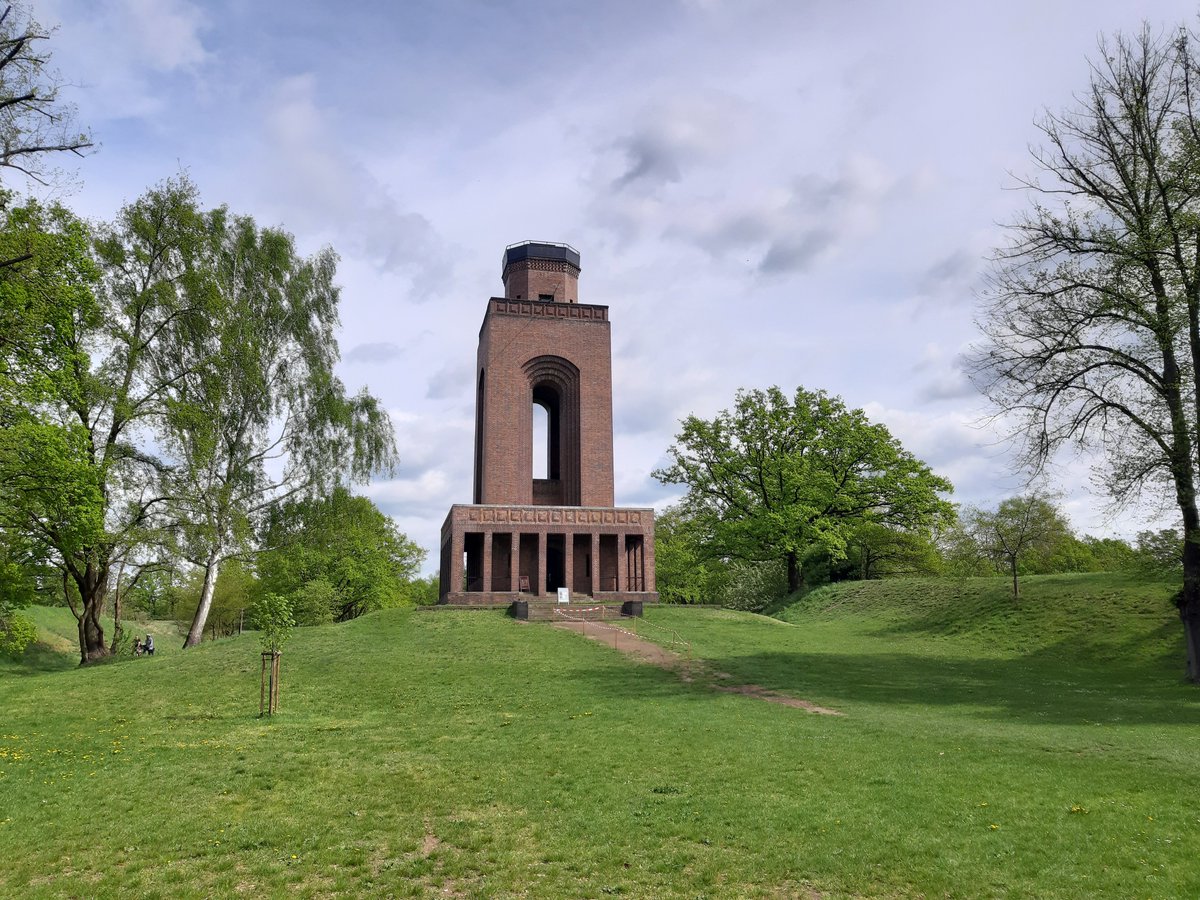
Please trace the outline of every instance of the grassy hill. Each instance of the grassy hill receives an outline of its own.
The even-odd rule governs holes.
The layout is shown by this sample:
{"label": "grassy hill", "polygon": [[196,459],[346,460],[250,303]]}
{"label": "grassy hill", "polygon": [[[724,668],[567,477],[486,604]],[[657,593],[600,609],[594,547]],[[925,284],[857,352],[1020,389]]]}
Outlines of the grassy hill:
{"label": "grassy hill", "polygon": [[[20,612],[37,627],[38,639],[18,661],[0,654],[0,676],[43,674],[49,672],[72,670],[79,666],[79,640],[76,620],[65,607],[33,606]],[[182,642],[176,623],[161,621],[147,622],[130,620],[123,623],[126,632],[143,637],[148,633],[153,633],[157,655],[165,652],[169,655],[181,647]],[[105,628],[111,628],[111,622],[105,622]],[[111,632],[106,632],[106,637],[111,641]]]}
{"label": "grassy hill", "polygon": [[[1182,683],[1181,629],[1169,604],[1171,586],[1108,576],[1030,578],[1015,610],[1001,580],[889,582],[839,586],[810,595],[772,618],[716,610],[654,609],[638,629],[653,640],[682,636],[713,678],[680,675],[631,661],[611,647],[545,626],[516,623],[496,613],[388,611],[338,626],[300,630],[284,652],[282,714],[257,720],[259,657],[253,636],[86,670],[43,671],[31,678],[0,669],[0,896],[225,896],[234,894],[507,897],[1199,896],[1200,816],[1192,799],[1199,771],[1200,691]],[[840,710],[844,716],[823,716],[710,688],[709,681],[758,684]]]}

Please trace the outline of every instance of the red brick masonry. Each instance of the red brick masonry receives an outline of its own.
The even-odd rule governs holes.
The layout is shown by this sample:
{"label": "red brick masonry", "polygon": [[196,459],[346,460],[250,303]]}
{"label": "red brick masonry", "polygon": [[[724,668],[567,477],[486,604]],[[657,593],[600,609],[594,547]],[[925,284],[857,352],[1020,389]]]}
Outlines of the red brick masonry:
{"label": "red brick masonry", "polygon": [[506,605],[519,596],[536,598],[555,595],[558,587],[570,587],[572,596],[588,596],[596,600],[622,601],[636,599],[652,602],[658,598],[654,590],[654,513],[652,509],[482,505],[454,505],[442,527],[442,602],[459,605]]}
{"label": "red brick masonry", "polygon": [[[502,606],[521,596],[532,599],[553,596],[562,587],[597,600],[655,602],[653,510],[614,507],[611,341],[608,307],[577,303],[579,252],[565,244],[526,242],[506,247],[502,269],[507,296],[489,298],[478,343],[473,505],[454,505],[443,525],[441,539],[441,603]],[[532,445],[533,405],[547,412],[546,446]],[[533,478],[535,453],[546,460],[545,477]]]}

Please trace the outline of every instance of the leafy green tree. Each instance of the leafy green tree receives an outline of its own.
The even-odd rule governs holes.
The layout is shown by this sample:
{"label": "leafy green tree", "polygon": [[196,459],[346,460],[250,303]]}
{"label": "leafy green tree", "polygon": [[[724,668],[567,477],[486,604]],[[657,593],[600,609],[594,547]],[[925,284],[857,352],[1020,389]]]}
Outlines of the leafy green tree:
{"label": "leafy green tree", "polygon": [[438,574],[424,576],[410,579],[404,584],[402,592],[406,602],[414,606],[430,606],[435,605],[439,602],[440,590]]}
{"label": "leafy green tree", "polygon": [[866,521],[852,532],[847,548],[848,577],[863,580],[887,577],[933,575],[941,572],[941,561],[930,529],[911,530],[894,528],[874,521]]}
{"label": "leafy green tree", "polygon": [[1011,242],[999,251],[983,322],[986,338],[975,359],[975,379],[1000,410],[1016,418],[1025,441],[1025,463],[1042,468],[1060,448],[1071,444],[1101,451],[1105,486],[1119,503],[1147,493],[1170,498],[1178,508],[1184,539],[1181,545],[1183,574],[1178,606],[1186,637],[1188,678],[1200,682],[1200,507],[1197,500],[1200,454],[1200,253],[1200,94],[1195,90],[1200,63],[1196,36],[1184,29],[1156,35],[1147,24],[1138,34],[1106,41],[1090,67],[1090,83],[1071,110],[1043,118],[1044,146],[1032,150],[1036,173],[1024,183],[1033,197],[1030,210],[1013,224]]}
{"label": "leafy green tree", "polygon": [[396,525],[367,498],[353,495],[343,487],[336,487],[328,497],[293,499],[269,510],[257,564],[263,589],[289,598],[302,625],[332,620],[343,621],[373,610],[398,606],[410,597],[408,586],[417,576],[426,552],[396,529]]}
{"label": "leafy green tree", "polygon": [[675,505],[658,514],[655,521],[655,553],[656,585],[662,601],[672,603],[722,603],[728,575],[726,563],[713,556],[696,520],[691,517],[683,505]]}
{"label": "leafy green tree", "polygon": [[[1086,535],[1082,540],[1087,547],[1092,560],[1092,571],[1107,572],[1133,571],[1136,567],[1136,552],[1127,541],[1117,538],[1100,538]],[[1178,559],[1178,552],[1176,552],[1176,563]]]}
{"label": "leafy green tree", "polygon": [[[64,595],[78,621],[82,663],[108,655],[102,623],[112,567],[141,540],[159,498],[132,490],[131,485],[153,482],[155,460],[135,445],[135,430],[152,412],[157,386],[145,376],[144,349],[151,336],[173,312],[173,296],[151,290],[120,299],[105,290],[93,255],[89,229],[62,207],[5,206],[0,224],[0,257],[15,262],[0,268],[0,296],[5,336],[0,343],[0,528],[43,544],[64,578]],[[167,267],[167,259],[149,265]]]}
{"label": "leafy green tree", "polygon": [[1183,546],[1183,538],[1178,529],[1169,528],[1155,531],[1147,530],[1138,533],[1136,540],[1136,567],[1138,571],[1160,577],[1179,576],[1181,567],[1181,550]]}
{"label": "leafy green tree", "polygon": [[760,561],[733,560],[723,574],[719,602],[727,608],[750,611],[761,611],[788,595],[787,573],[784,561],[777,559]]}
{"label": "leafy green tree", "polygon": [[[203,591],[184,646],[200,642],[223,561],[248,549],[255,518],[290,496],[327,491],[342,480],[366,481],[372,472],[392,466],[395,458],[394,436],[387,414],[367,391],[350,397],[332,371],[339,356],[335,332],[339,294],[335,285],[336,255],[327,249],[308,259],[298,255],[292,236],[277,229],[259,229],[250,217],[230,215],[224,207],[204,213],[197,206],[195,188],[184,181],[164,203],[185,203],[192,231],[184,290],[192,302],[190,314],[177,317],[156,341],[151,361],[159,381],[164,384],[162,436],[171,464],[167,481],[171,508],[190,559],[205,572]],[[125,247],[115,246],[114,263],[128,258]],[[151,205],[144,215],[157,214]]]}
{"label": "leafy green tree", "polygon": [[180,573],[170,566],[145,572],[137,583],[129,588],[126,594],[126,601],[131,609],[143,613],[152,619],[168,617],[175,612],[178,601],[178,595],[182,588]]}
{"label": "leafy green tree", "polygon": [[843,560],[855,530],[869,522],[903,530],[924,530],[953,514],[951,505],[939,495],[953,491],[951,485],[901,446],[883,425],[870,423],[861,410],[848,410],[840,398],[799,388],[790,400],[777,386],[767,390],[739,391],[733,411],[722,411],[711,422],[689,415],[668,452],[672,463],[653,473],[663,483],[688,485],[686,504],[711,540],[714,552],[730,559],[754,562],[778,559],[786,566],[788,592],[801,588],[801,558],[819,547],[834,560]]}
{"label": "leafy green tree", "polygon": [[1071,538],[1069,526],[1056,506],[1047,498],[1033,494],[1006,499],[993,511],[970,509],[963,515],[966,526],[978,545],[999,571],[1011,574],[1014,601],[1019,597],[1018,576],[1023,565],[1036,571],[1048,571],[1048,562],[1060,547]]}
{"label": "leafy green tree", "polygon": [[293,614],[290,601],[285,597],[268,592],[259,597],[252,606],[252,620],[254,625],[260,632],[260,643],[264,652],[279,653],[289,637],[296,623]]}
{"label": "leafy green tree", "polygon": [[0,531],[0,653],[19,656],[36,638],[36,629],[29,620],[20,614],[20,610],[32,604],[37,596],[38,584],[32,572],[31,555],[27,546],[14,540],[15,536]]}

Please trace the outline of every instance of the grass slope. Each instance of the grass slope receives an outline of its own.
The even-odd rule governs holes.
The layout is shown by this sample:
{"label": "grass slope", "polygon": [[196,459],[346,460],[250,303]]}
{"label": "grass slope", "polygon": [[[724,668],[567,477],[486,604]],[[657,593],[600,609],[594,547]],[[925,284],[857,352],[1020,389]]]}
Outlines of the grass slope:
{"label": "grass slope", "polygon": [[[31,621],[37,629],[37,640],[18,661],[0,653],[0,677],[12,675],[32,675],[72,670],[78,667],[80,655],[77,622],[66,607],[33,606],[19,611],[21,615]],[[153,633],[157,655],[165,652],[169,655],[179,649],[182,643],[176,623],[163,621],[149,622],[126,620],[124,626],[126,633],[143,637],[148,633]],[[111,641],[111,631],[107,631],[106,639]],[[105,623],[106,628],[112,628],[110,621]]]}
{"label": "grass slope", "polygon": [[655,609],[641,629],[648,638],[678,630],[712,669],[843,710],[845,717],[820,716],[691,684],[578,636],[488,612],[380,613],[340,626],[301,630],[284,651],[282,715],[257,720],[258,651],[250,635],[151,659],[21,678],[0,674],[0,896],[328,895],[601,897],[904,896],[1173,897],[1200,896],[1200,814],[1194,805],[1200,694],[1179,682],[1182,649],[1167,586],[1090,576],[1031,579],[1016,611],[997,580],[882,583],[821,591],[773,619],[715,610]]}

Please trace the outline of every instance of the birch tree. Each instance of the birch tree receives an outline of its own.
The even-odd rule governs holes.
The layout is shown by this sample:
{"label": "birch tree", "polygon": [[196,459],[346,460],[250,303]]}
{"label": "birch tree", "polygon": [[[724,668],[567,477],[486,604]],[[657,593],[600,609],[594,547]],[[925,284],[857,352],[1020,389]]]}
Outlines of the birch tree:
{"label": "birch tree", "polygon": [[267,509],[292,496],[331,490],[335,484],[367,480],[372,472],[389,468],[395,460],[394,434],[385,411],[365,389],[351,396],[336,375],[339,288],[335,285],[336,255],[328,248],[306,259],[297,252],[292,236],[279,229],[257,227],[251,217],[231,215],[224,207],[194,214],[199,231],[188,286],[192,313],[176,320],[155,349],[156,378],[168,384],[162,439],[172,461],[169,482],[170,506],[188,556],[204,573],[201,597],[184,645],[193,646],[201,640],[222,562],[249,549],[254,523]]}

